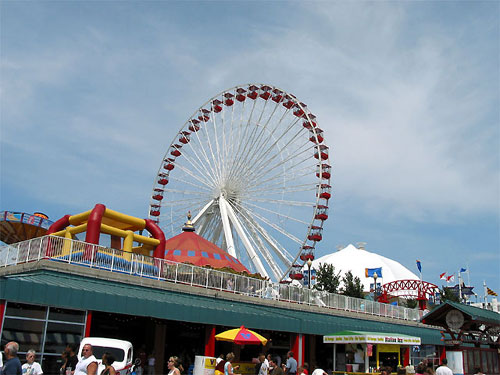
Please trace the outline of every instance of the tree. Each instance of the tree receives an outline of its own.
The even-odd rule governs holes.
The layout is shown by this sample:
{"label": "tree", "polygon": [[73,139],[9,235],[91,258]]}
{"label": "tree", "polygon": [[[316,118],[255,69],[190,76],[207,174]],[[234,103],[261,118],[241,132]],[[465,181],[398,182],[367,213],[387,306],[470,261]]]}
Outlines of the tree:
{"label": "tree", "polygon": [[448,300],[454,302],[460,302],[459,297],[452,289],[442,286],[442,290],[441,288],[440,293],[441,297],[440,298],[442,303],[446,302]]}
{"label": "tree", "polygon": [[338,289],[340,284],[340,271],[335,275],[335,267],[330,264],[325,263],[323,264],[319,264],[319,268],[316,271],[316,283],[314,288],[321,291],[326,291],[332,293],[338,293]]}
{"label": "tree", "polygon": [[343,294],[347,296],[358,298],[364,298],[363,287],[361,281],[359,277],[354,277],[351,271],[347,271],[342,279],[343,287]]}
{"label": "tree", "polygon": [[412,298],[408,298],[407,300],[406,298],[405,304],[407,308],[413,308],[411,309],[417,308],[418,304],[418,303],[417,299]]}

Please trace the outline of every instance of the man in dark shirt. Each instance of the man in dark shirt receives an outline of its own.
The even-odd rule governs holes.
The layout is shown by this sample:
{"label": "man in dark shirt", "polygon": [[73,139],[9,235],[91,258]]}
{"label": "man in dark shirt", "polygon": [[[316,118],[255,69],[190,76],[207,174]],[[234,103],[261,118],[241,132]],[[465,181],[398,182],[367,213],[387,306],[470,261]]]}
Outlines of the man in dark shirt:
{"label": "man in dark shirt", "polygon": [[270,361],[270,366],[274,368],[273,369],[271,373],[271,375],[284,375],[284,372],[281,367],[278,366],[276,361],[274,359]]}
{"label": "man in dark shirt", "polygon": [[19,358],[17,357],[17,353],[19,349],[19,343],[11,341],[13,342],[8,342],[5,346],[4,350],[5,358],[8,360],[4,364],[3,369],[2,367],[1,375],[22,375],[22,367]]}

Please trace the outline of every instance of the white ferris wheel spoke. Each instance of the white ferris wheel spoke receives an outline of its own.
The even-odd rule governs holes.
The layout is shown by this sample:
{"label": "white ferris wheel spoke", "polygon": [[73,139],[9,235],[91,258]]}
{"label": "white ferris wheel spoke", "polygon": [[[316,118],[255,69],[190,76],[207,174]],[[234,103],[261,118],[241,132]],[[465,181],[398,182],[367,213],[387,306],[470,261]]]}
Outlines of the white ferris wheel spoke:
{"label": "white ferris wheel spoke", "polygon": [[196,225],[198,221],[201,217],[205,215],[205,214],[212,206],[214,202],[214,200],[212,199],[200,210],[192,220],[192,224],[195,225]]}
{"label": "white ferris wheel spoke", "polygon": [[[191,134],[195,134],[197,142],[202,153],[203,153],[204,159],[204,163],[198,153],[195,146],[194,148],[192,141],[188,143],[192,152],[196,155],[202,164],[206,164],[209,168],[204,168],[208,171],[209,169],[212,175],[212,176],[216,176],[216,172],[212,165],[213,164],[209,162],[210,160],[204,146],[202,141],[199,136],[198,131]],[[191,122],[189,123],[194,126],[197,125]]]}
{"label": "white ferris wheel spoke", "polygon": [[228,253],[234,257],[236,256],[233,237],[228,215],[227,207],[225,198],[221,195],[219,198],[219,203],[220,213],[222,221],[224,233],[224,237],[227,245],[227,249]]}
{"label": "white ferris wheel spoke", "polygon": [[265,211],[269,213],[274,214],[281,218],[294,221],[305,225],[309,225],[309,223],[303,220],[278,212],[269,209],[264,207],[253,204],[248,201],[245,204],[261,210]]}
{"label": "white ferris wheel spoke", "polygon": [[[247,211],[243,206],[239,206],[235,208],[243,219],[250,224],[250,227],[255,228],[263,237],[275,252],[283,263],[288,267],[291,262],[292,256],[284,249],[278,245],[276,240],[261,226],[253,219],[252,214]],[[275,262],[273,266],[276,266]]]}
{"label": "white ferris wheel spoke", "polygon": [[221,198],[223,199],[222,203],[225,207],[225,209],[234,226],[236,231],[240,237],[243,244],[246,249],[251,262],[254,264],[258,272],[267,277],[268,274],[263,265],[260,259],[254,249],[251,245],[249,240],[234,212],[232,208],[222,196]]}
{"label": "white ferris wheel spoke", "polygon": [[253,210],[247,207],[244,208],[249,212],[255,217],[266,224],[287,237],[296,243],[302,245],[302,241],[300,240],[295,236],[289,233],[284,229],[269,220],[261,215],[257,213]]}

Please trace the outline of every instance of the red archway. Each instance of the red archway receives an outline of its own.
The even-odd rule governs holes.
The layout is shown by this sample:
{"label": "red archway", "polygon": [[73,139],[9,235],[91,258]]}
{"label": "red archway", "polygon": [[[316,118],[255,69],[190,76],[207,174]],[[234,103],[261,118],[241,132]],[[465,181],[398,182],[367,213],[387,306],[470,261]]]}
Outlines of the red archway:
{"label": "red archway", "polygon": [[423,311],[426,307],[427,301],[438,293],[439,289],[437,285],[425,281],[417,280],[410,280],[396,280],[382,285],[380,291],[380,295],[377,299],[379,302],[388,303],[390,298],[395,296],[402,297],[412,297],[417,299],[419,303],[419,308]]}

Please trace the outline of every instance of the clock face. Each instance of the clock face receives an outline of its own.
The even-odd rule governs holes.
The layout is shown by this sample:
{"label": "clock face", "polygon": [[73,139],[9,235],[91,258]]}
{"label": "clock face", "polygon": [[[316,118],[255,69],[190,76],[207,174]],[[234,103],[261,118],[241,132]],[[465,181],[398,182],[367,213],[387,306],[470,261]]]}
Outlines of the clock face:
{"label": "clock face", "polygon": [[446,322],[449,328],[456,330],[460,329],[464,323],[464,317],[462,313],[460,311],[456,310],[450,310],[446,315]]}

